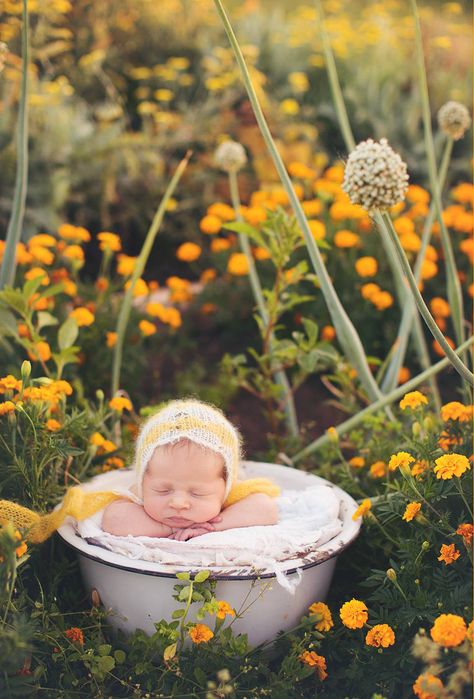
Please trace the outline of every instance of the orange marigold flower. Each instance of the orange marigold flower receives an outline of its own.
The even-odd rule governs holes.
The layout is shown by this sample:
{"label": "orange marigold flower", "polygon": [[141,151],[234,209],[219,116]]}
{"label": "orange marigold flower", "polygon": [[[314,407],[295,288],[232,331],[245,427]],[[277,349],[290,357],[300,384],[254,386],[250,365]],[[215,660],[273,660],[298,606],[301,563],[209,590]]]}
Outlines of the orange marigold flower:
{"label": "orange marigold flower", "polygon": [[314,170],[310,168],[305,164],[301,162],[294,161],[288,164],[288,171],[291,176],[292,177],[300,179],[313,179],[316,174]]}
{"label": "orange marigold flower", "polygon": [[117,333],[115,332],[110,332],[110,331],[106,333],[106,341],[107,347],[111,348],[114,347],[117,341]]}
{"label": "orange marigold flower", "polygon": [[136,257],[129,256],[122,253],[117,256],[117,273],[121,276],[130,276],[134,271],[137,259]]}
{"label": "orange marigold flower", "polygon": [[28,244],[29,246],[33,246],[37,245],[47,247],[55,247],[57,243],[56,238],[48,234],[36,234],[29,239]]}
{"label": "orange marigold flower", "polygon": [[359,456],[355,456],[350,459],[349,460],[349,464],[354,468],[361,468],[366,465],[365,464],[365,459]]}
{"label": "orange marigold flower", "polygon": [[[15,550],[15,551],[17,558],[21,558],[26,552],[27,550],[27,546],[26,542],[22,541],[22,542]],[[16,537],[21,539],[21,535],[17,532],[15,533],[19,536]]]}
{"label": "orange marigold flower", "polygon": [[191,639],[195,644],[206,643],[213,638],[214,634],[208,626],[204,624],[197,624],[189,629],[188,634]]}
{"label": "orange marigold flower", "polygon": [[71,642],[75,642],[82,646],[84,645],[84,638],[83,633],[81,629],[76,627],[71,627],[64,632],[66,636]]}
{"label": "orange marigold flower", "polygon": [[398,384],[402,384],[406,382],[410,379],[411,375],[411,374],[410,370],[406,367],[401,367],[399,372],[398,379]]}
{"label": "orange marigold flower", "polygon": [[4,402],[0,402],[0,416],[6,415],[11,413],[15,411],[15,404],[11,401],[8,400]]}
{"label": "orange marigold flower", "polygon": [[[432,344],[433,349],[435,353],[439,356],[444,357],[445,355],[444,349],[440,345],[437,340],[434,340]],[[445,339],[449,346],[453,349],[455,348],[455,344],[452,339],[446,336],[445,335]]]}
{"label": "orange marigold flower", "polygon": [[378,624],[368,631],[365,640],[365,644],[378,648],[387,648],[395,643],[395,635],[393,629],[387,624]]}
{"label": "orange marigold flower", "polygon": [[97,239],[99,242],[99,247],[101,251],[117,252],[121,250],[121,243],[120,238],[118,235],[111,232],[101,232],[97,234]]}
{"label": "orange marigold flower", "polygon": [[6,376],[1,378],[0,379],[0,393],[3,393],[7,391],[20,391],[22,386],[22,382],[14,377],[14,376],[10,374]]}
{"label": "orange marigold flower", "polygon": [[235,276],[244,276],[248,274],[249,268],[248,262],[246,257],[244,253],[232,253],[228,261],[227,268],[229,273]]}
{"label": "orange marigold flower", "polygon": [[370,300],[375,306],[378,310],[382,311],[392,306],[393,304],[393,298],[391,294],[387,291],[381,290],[372,296]]}
{"label": "orange marigold flower", "polygon": [[95,318],[94,314],[86,307],[77,307],[70,313],[70,317],[74,318],[79,328],[80,327],[85,327],[89,326],[94,322]]}
{"label": "orange marigold flower", "polygon": [[363,285],[362,285],[360,290],[363,298],[370,301],[375,296],[381,291],[379,285],[372,283],[368,283]]}
{"label": "orange marigold flower", "polygon": [[185,242],[179,246],[176,252],[176,257],[180,260],[186,262],[192,262],[198,259],[201,255],[202,250],[200,246],[194,243],[190,242]]}
{"label": "orange marigold flower", "polygon": [[425,259],[422,264],[421,269],[421,280],[427,280],[432,278],[437,275],[438,270],[438,266],[433,260]]}
{"label": "orange marigold flower", "polygon": [[420,699],[437,699],[440,695],[440,693],[444,688],[442,681],[437,677],[429,673],[424,673],[419,675],[413,686],[413,693]]}
{"label": "orange marigold flower", "polygon": [[315,671],[322,682],[328,677],[327,670],[326,660],[324,657],[317,654],[313,651],[304,651],[299,657],[300,661],[307,665],[315,668]]}
{"label": "orange marigold flower", "polygon": [[217,601],[218,607],[216,614],[217,618],[224,619],[226,615],[235,616],[235,612],[226,601],[220,600]]}
{"label": "orange marigold flower", "polygon": [[460,556],[460,552],[455,548],[455,544],[442,544],[440,551],[440,555],[438,558],[439,561],[444,561],[445,565],[449,565],[455,562]]}
{"label": "orange marigold flower", "polygon": [[452,401],[442,406],[441,411],[441,417],[444,422],[451,420],[462,420],[465,414],[465,406],[461,403],[457,401]]}
{"label": "orange marigold flower", "polygon": [[465,621],[461,616],[453,614],[441,614],[435,621],[433,626],[430,631],[433,641],[444,647],[454,647],[460,645],[466,637],[467,631],[467,627]]}
{"label": "orange marigold flower", "polygon": [[329,608],[325,603],[321,602],[314,602],[309,608],[310,614],[314,615],[318,615],[318,619],[315,623],[315,627],[318,631],[322,632],[326,632],[330,630],[334,625],[331,612]]}
{"label": "orange marigold flower", "polygon": [[335,339],[336,335],[336,331],[332,325],[325,325],[321,330],[321,338],[325,341],[330,342]]}
{"label": "orange marigold flower", "polygon": [[200,281],[204,284],[215,279],[217,277],[217,273],[215,269],[209,268],[203,271],[200,276]]}
{"label": "orange marigold flower", "polygon": [[33,258],[37,261],[48,266],[52,264],[54,260],[54,253],[46,247],[38,246],[29,246],[29,250]]}
{"label": "orange marigold flower", "polygon": [[73,224],[62,224],[58,229],[58,235],[65,240],[77,240],[83,242],[90,242],[91,236],[88,230],[82,227],[71,225]]}
{"label": "orange marigold flower", "polygon": [[456,534],[461,535],[467,548],[470,547],[474,533],[474,528],[473,524],[465,523],[460,525],[459,525],[456,531]]}
{"label": "orange marigold flower", "polygon": [[157,329],[154,323],[151,322],[145,319],[144,319],[139,322],[138,326],[143,336],[147,337],[152,335],[156,333]]}
{"label": "orange marigold flower", "polygon": [[97,291],[102,292],[106,291],[109,287],[109,280],[105,277],[98,277],[95,283],[95,287]]}
{"label": "orange marigold flower", "polygon": [[356,234],[349,230],[341,230],[336,232],[334,238],[334,245],[339,248],[351,248],[359,245],[360,241],[360,236]]}
{"label": "orange marigold flower", "polygon": [[357,273],[360,277],[371,277],[376,274],[378,269],[378,265],[377,261],[374,257],[366,256],[358,259],[355,264],[355,268]]}
{"label": "orange marigold flower", "polygon": [[84,252],[82,248],[78,245],[69,245],[64,248],[62,252],[63,257],[75,261],[83,262],[85,258]]}
{"label": "orange marigold flower", "polygon": [[449,317],[450,313],[450,307],[448,302],[444,299],[440,297],[433,297],[430,302],[430,308],[433,315],[438,318],[445,318]]}
{"label": "orange marigold flower", "polygon": [[352,516],[352,520],[355,521],[360,517],[365,515],[371,508],[371,501],[368,497],[367,499],[364,499],[357,509],[355,511]]}
{"label": "orange marigold flower", "polygon": [[353,599],[343,604],[340,610],[340,617],[343,623],[347,628],[354,629],[362,628],[368,619],[368,610],[366,605],[362,601]]}
{"label": "orange marigold flower", "polygon": [[33,348],[28,351],[29,358],[33,361],[38,361],[40,360],[44,362],[48,361],[51,357],[51,351],[50,347],[48,343],[44,341],[39,341]]}
{"label": "orange marigold flower", "polygon": [[217,253],[225,251],[229,249],[232,244],[229,238],[223,238],[219,237],[212,240],[210,246],[211,252]]}
{"label": "orange marigold flower", "polygon": [[259,246],[256,247],[252,249],[254,258],[259,261],[263,261],[271,258],[271,254],[270,253],[266,248]]}
{"label": "orange marigold flower", "polygon": [[97,446],[101,446],[105,440],[105,439],[100,433],[96,432],[91,435],[89,442],[93,445]]}
{"label": "orange marigold flower", "polygon": [[450,479],[454,476],[459,477],[467,470],[470,469],[470,463],[466,456],[454,453],[450,453],[437,458],[435,461],[434,471],[438,479],[444,479],[442,480]]}
{"label": "orange marigold flower", "polygon": [[393,226],[396,232],[400,235],[405,235],[414,233],[415,229],[414,224],[412,220],[406,216],[402,216],[393,221]]}
{"label": "orange marigold flower", "polygon": [[241,213],[243,217],[246,222],[253,226],[258,226],[266,220],[267,216],[267,211],[263,207],[259,206],[253,206],[249,207],[241,207]]}
{"label": "orange marigold flower", "polygon": [[226,222],[233,221],[235,218],[235,213],[234,209],[230,206],[224,203],[217,202],[208,207],[207,212],[208,215],[217,217]]}
{"label": "orange marigold flower", "polygon": [[418,185],[410,184],[407,190],[406,199],[413,203],[422,203],[427,204],[430,200],[430,193]]}
{"label": "orange marigold flower", "polygon": [[369,475],[373,478],[381,478],[385,476],[387,472],[387,465],[382,461],[380,460],[375,462],[370,466],[369,471]]}
{"label": "orange marigold flower", "polygon": [[406,507],[404,513],[402,517],[403,520],[409,522],[414,519],[421,509],[421,504],[417,502],[410,502]]}
{"label": "orange marigold flower", "polygon": [[388,466],[390,471],[394,471],[398,468],[406,468],[411,464],[415,462],[414,457],[410,454],[404,451],[400,451],[390,457]]}
{"label": "orange marigold flower", "polygon": [[326,230],[325,225],[320,221],[315,219],[308,221],[308,225],[310,229],[312,235],[315,240],[323,240],[326,234]]}
{"label": "orange marigold flower", "polygon": [[418,391],[413,391],[406,394],[400,402],[399,405],[402,410],[405,410],[406,408],[415,409],[423,404],[428,404],[428,400],[425,395]]}
{"label": "orange marigold flower", "polygon": [[320,200],[316,199],[308,200],[302,202],[302,207],[304,212],[307,217],[316,216],[321,213],[322,205]]}
{"label": "orange marigold flower", "polygon": [[120,396],[115,396],[108,403],[111,408],[116,411],[121,413],[124,409],[130,411],[133,409],[131,401],[127,398]]}
{"label": "orange marigold flower", "polygon": [[411,468],[411,474],[416,478],[424,473],[429,467],[429,466],[428,462],[424,460],[420,460],[420,461],[415,463]]}
{"label": "orange marigold flower", "polygon": [[60,422],[54,419],[51,418],[46,421],[46,426],[47,430],[54,432],[59,430],[62,426]]}
{"label": "orange marigold flower", "polygon": [[211,235],[216,234],[220,231],[222,226],[222,222],[220,218],[214,215],[205,215],[201,220],[199,225],[201,232]]}
{"label": "orange marigold flower", "polygon": [[50,279],[47,273],[43,268],[39,267],[32,267],[24,275],[25,279],[30,280],[35,279],[41,277],[41,285],[46,286],[50,283]]}
{"label": "orange marigold flower", "polygon": [[[138,278],[134,283],[132,295],[135,298],[143,297],[148,295],[149,291],[147,283],[142,278]],[[125,290],[129,289],[131,285],[131,280],[128,280],[124,286]]]}

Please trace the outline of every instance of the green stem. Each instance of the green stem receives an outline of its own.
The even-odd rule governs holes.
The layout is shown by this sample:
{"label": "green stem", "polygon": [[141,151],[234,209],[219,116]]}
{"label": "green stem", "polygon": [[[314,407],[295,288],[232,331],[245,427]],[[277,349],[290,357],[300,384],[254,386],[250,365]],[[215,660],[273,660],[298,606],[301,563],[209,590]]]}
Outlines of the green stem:
{"label": "green stem", "polygon": [[461,344],[464,338],[463,317],[464,317],[462,292],[450,238],[442,217],[442,207],[440,189],[437,174],[435,153],[431,123],[431,114],[427,81],[423,51],[420,21],[416,0],[410,0],[415,26],[416,62],[421,99],[424,128],[424,137],[430,183],[440,228],[442,245],[445,259],[447,283],[447,294],[450,305],[457,344]]}
{"label": "green stem", "polygon": [[130,280],[130,285],[125,293],[118,317],[116,329],[117,335],[117,340],[114,347],[112,371],[111,390],[111,395],[114,396],[119,389],[121,365],[122,361],[123,343],[133,301],[133,288],[138,278],[142,275],[156,236],[161,225],[166,209],[169,200],[172,196],[177,185],[187,166],[191,154],[189,151],[178,166],[166,190],[153,220],[146,236],[141,252],[137,259],[133,273]]}
{"label": "green stem", "polygon": [[[339,437],[346,433],[358,425],[369,415],[397,400],[407,393],[420,385],[432,375],[437,373],[447,367],[452,362],[446,357],[437,363],[393,391],[367,407],[339,425],[335,429]],[[328,443],[330,439],[329,435],[324,434],[295,455],[291,460],[294,464]],[[454,351],[458,354],[466,350],[473,341],[474,336],[473,335]]]}
{"label": "green stem", "polygon": [[[267,328],[269,321],[269,316],[267,311],[260,281],[252,254],[249,241],[246,235],[240,232],[238,233],[239,243],[241,248],[246,257],[249,269],[249,276],[250,284],[257,307],[265,328]],[[295,437],[299,434],[299,430],[293,397],[290,385],[287,377],[284,371],[281,370],[274,373],[275,381],[282,387],[284,395],[284,409],[286,422],[289,433]],[[232,205],[235,211],[236,219],[242,221],[240,210],[240,200],[238,188],[237,176],[234,169],[229,172],[229,181]],[[273,333],[269,336],[270,352],[273,338]]]}
{"label": "green stem", "polygon": [[304,238],[310,259],[318,277],[323,295],[340,343],[344,352],[357,371],[358,377],[371,400],[375,400],[381,397],[381,393],[370,370],[360,338],[349,317],[343,307],[332,283],[319,250],[313,237],[301,205],[294,191],[292,184],[280,155],[276,147],[256,95],[245,61],[221,0],[214,0],[215,6],[223,24],[233,50],[261,133],[287,195]]}
{"label": "green stem", "polygon": [[433,336],[437,341],[454,367],[465,381],[467,381],[470,385],[474,385],[474,376],[468,368],[459,358],[447,342],[443,334],[438,327],[427,306],[420,292],[404,250],[394,229],[390,216],[386,213],[381,215],[385,225],[381,231],[382,235],[389,235],[393,242],[403,270],[415,300],[417,306],[421,314]]}
{"label": "green stem", "polygon": [[456,488],[457,488],[467,510],[471,518],[472,521],[473,518],[473,511],[468,502],[462,490],[461,483],[460,485],[459,479],[455,478],[455,482]]}
{"label": "green stem", "polygon": [[22,70],[17,131],[17,166],[12,210],[6,236],[6,243],[3,261],[0,271],[0,290],[6,286],[13,286],[16,272],[16,247],[21,237],[25,208],[28,179],[28,76],[29,42],[28,36],[29,26],[27,0],[23,0],[22,17]]}

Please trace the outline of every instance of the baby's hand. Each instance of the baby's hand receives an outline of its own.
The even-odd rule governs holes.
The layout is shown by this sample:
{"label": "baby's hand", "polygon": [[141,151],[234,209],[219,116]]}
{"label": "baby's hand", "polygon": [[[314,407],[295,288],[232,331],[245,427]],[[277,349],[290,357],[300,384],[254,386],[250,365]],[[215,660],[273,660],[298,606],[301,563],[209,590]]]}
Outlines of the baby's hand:
{"label": "baby's hand", "polygon": [[215,530],[214,524],[220,522],[223,518],[219,515],[218,515],[207,522],[197,523],[185,528],[175,529],[174,528],[168,538],[180,541],[186,541],[190,539],[210,532]]}

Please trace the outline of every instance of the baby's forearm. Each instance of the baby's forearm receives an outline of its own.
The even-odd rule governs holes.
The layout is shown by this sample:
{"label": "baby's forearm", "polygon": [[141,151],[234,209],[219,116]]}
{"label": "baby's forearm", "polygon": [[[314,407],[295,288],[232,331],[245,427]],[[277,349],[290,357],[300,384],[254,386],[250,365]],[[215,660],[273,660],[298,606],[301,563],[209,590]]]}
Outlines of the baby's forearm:
{"label": "baby's forearm", "polygon": [[214,531],[221,531],[233,528],[262,525],[272,525],[278,523],[278,507],[274,499],[262,493],[254,493],[226,508],[220,513],[221,521],[214,523]]}
{"label": "baby's forearm", "polygon": [[102,529],[107,532],[119,536],[144,536],[166,538],[171,534],[172,529],[164,524],[149,517],[141,505],[129,501],[122,500],[111,503],[105,510],[102,521]]}

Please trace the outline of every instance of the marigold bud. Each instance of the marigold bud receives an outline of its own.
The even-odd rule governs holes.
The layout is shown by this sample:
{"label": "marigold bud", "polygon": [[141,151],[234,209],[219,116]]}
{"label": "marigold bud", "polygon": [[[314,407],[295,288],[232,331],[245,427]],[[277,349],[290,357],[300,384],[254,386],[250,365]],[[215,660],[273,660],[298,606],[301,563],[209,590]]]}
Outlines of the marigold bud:
{"label": "marigold bud", "polygon": [[423,541],[421,547],[423,551],[427,551],[430,547],[430,543],[427,541]]}
{"label": "marigold bud", "polygon": [[393,582],[394,582],[397,580],[397,576],[396,572],[393,568],[389,568],[386,572],[386,574],[387,578]]}
{"label": "marigold bud", "polygon": [[416,437],[420,435],[421,429],[420,423],[417,421],[415,421],[412,425],[412,435]]}
{"label": "marigold bud", "polygon": [[463,138],[465,131],[471,126],[471,118],[468,109],[461,103],[454,101],[449,101],[442,106],[438,112],[438,122],[441,130],[446,134],[456,140]]}
{"label": "marigold bud", "polygon": [[24,360],[21,366],[21,375],[23,383],[24,387],[27,383],[31,374],[31,364],[28,360]]}

